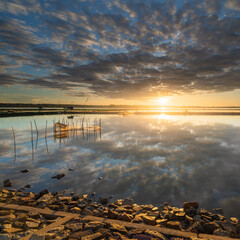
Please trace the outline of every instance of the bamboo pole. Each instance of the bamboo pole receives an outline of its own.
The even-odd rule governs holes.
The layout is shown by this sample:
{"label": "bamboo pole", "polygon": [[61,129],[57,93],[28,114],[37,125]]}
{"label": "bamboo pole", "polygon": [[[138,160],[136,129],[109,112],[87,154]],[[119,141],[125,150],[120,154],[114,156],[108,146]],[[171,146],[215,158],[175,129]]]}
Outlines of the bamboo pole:
{"label": "bamboo pole", "polygon": [[48,147],[47,140],[47,121],[46,119],[45,132],[45,141],[47,153],[49,155]]}
{"label": "bamboo pole", "polygon": [[38,130],[37,125],[35,119],[34,120],[35,126],[37,134],[38,136]]}
{"label": "bamboo pole", "polygon": [[32,150],[32,160],[34,160],[34,152],[33,139],[33,135],[32,122],[30,122],[31,130],[31,136]]}
{"label": "bamboo pole", "polygon": [[12,126],[12,130],[14,142],[14,164],[16,161],[16,146],[15,133],[13,128]]}

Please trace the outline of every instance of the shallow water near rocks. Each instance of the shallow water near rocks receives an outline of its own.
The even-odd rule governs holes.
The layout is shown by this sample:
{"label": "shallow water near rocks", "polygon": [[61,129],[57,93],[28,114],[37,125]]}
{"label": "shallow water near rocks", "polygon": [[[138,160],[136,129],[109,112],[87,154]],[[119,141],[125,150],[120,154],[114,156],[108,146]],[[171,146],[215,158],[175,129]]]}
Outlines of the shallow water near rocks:
{"label": "shallow water near rocks", "polygon": [[[112,195],[116,198],[132,197],[136,203],[159,205],[166,201],[175,206],[182,206],[183,201],[198,201],[201,207],[210,210],[217,207],[222,207],[227,216],[240,217],[240,131],[240,116],[168,116],[163,114],[159,115],[140,116],[132,115],[127,116],[111,115],[76,115],[73,120],[68,119],[69,122],[73,121],[76,126],[80,126],[83,119],[91,125],[97,125],[101,117],[101,131],[76,131],[70,132],[61,138],[54,136],[53,129],[53,121],[66,120],[68,116],[64,115],[0,118],[0,185],[3,186],[3,181],[9,178],[14,181],[13,188],[18,189],[28,184],[32,187],[30,191],[37,192],[45,188],[51,191],[60,191],[75,192],[81,194],[90,194],[94,192],[99,196],[107,196]],[[11,127],[13,127],[16,135],[16,156],[14,150],[14,141]],[[52,179],[52,176],[64,173],[65,177],[59,179]],[[19,172],[25,168],[30,169],[28,173]],[[38,135],[35,128],[34,119],[37,123]],[[30,123],[32,121],[33,135],[31,134]],[[46,120],[47,122],[47,130],[45,135]]]}

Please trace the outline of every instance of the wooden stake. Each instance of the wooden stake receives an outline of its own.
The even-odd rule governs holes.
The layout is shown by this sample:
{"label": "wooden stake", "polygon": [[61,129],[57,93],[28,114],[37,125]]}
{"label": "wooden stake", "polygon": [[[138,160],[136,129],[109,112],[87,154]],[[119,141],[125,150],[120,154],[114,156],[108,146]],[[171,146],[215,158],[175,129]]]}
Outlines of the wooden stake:
{"label": "wooden stake", "polygon": [[14,164],[16,160],[16,146],[15,133],[13,127],[12,128],[13,135],[14,141]]}

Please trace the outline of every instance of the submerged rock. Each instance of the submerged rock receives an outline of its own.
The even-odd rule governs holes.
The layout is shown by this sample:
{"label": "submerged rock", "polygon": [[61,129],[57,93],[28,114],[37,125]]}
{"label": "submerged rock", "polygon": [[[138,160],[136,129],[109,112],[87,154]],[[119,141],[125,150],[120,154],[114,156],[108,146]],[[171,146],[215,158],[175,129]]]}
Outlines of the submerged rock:
{"label": "submerged rock", "polygon": [[52,179],[57,178],[58,180],[64,177],[66,175],[64,174],[57,174],[58,175],[51,177],[54,178]]}
{"label": "submerged rock", "polygon": [[4,181],[4,187],[12,187],[13,186],[13,182],[9,179],[8,179]]}
{"label": "submerged rock", "polygon": [[25,173],[29,172],[29,169],[25,169],[20,171],[21,173]]}

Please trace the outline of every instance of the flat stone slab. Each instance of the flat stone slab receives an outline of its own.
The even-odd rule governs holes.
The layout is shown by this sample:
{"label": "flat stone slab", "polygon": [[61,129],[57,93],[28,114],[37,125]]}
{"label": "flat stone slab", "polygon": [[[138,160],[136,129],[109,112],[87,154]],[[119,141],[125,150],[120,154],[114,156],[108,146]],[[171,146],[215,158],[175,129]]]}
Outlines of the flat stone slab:
{"label": "flat stone slab", "polygon": [[[140,223],[134,223],[111,219],[92,216],[85,216],[73,213],[57,211],[47,210],[49,209],[44,209],[13,204],[1,203],[0,201],[0,209],[6,209],[24,211],[28,212],[33,211],[46,215],[61,217],[60,219],[56,219],[53,223],[41,229],[34,233],[34,234],[43,235],[55,228],[68,222],[72,219],[77,217],[89,221],[94,221],[103,223],[111,225],[118,225],[125,228],[136,229],[142,229],[157,232],[166,235],[177,237],[206,240],[227,240],[240,239],[238,238],[232,238],[220,236],[205,234],[200,234],[198,235],[194,233],[185,231],[181,231],[162,227],[148,225]],[[28,236],[21,239],[23,240],[28,240],[33,235],[29,234]],[[97,239],[99,235],[91,236]]]}

